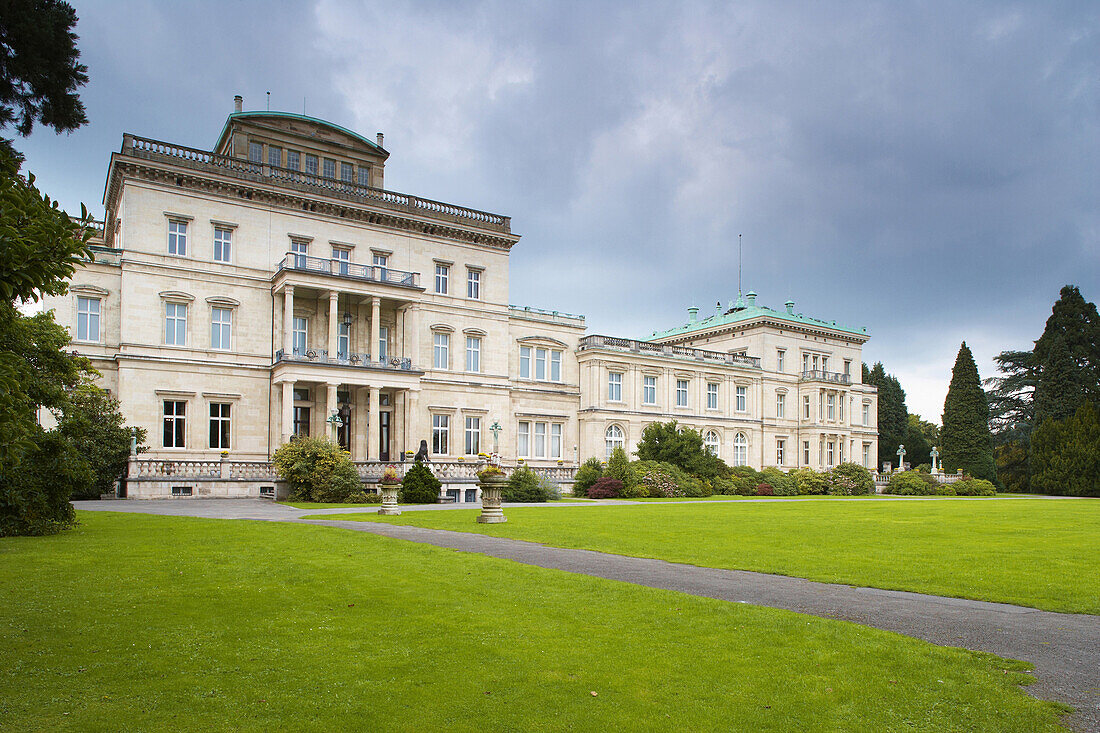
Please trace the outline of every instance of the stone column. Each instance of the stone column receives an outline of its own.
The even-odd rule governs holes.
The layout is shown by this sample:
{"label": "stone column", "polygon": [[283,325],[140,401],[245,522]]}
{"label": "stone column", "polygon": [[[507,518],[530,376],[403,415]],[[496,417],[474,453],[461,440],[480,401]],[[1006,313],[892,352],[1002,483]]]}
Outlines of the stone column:
{"label": "stone column", "polygon": [[283,326],[283,348],[284,358],[291,356],[293,349],[293,322],[294,300],[294,286],[289,284],[284,286],[284,303]]}
{"label": "stone column", "polygon": [[369,420],[367,444],[366,460],[370,460],[375,461],[379,460],[379,447],[380,433],[379,431],[380,419],[379,415],[380,411],[380,387],[372,385],[369,388]]}
{"label": "stone column", "polygon": [[[376,296],[372,298],[371,307],[371,313],[370,332],[371,336],[369,352],[373,362],[378,362],[380,358],[379,342],[380,338],[380,298]],[[376,444],[370,448],[371,453],[374,454],[379,450]],[[375,394],[372,390],[372,410],[376,411],[377,406],[373,403]]]}
{"label": "stone column", "polygon": [[281,383],[282,389],[281,420],[281,444],[285,444],[290,441],[293,434],[293,397],[294,381],[285,381]]}
{"label": "stone column", "polygon": [[323,417],[325,421],[326,433],[333,442],[337,441],[336,426],[332,423],[327,422],[329,418],[337,408],[337,396],[338,384],[332,383],[327,383],[326,405],[326,409]]}
{"label": "stone column", "polygon": [[[393,411],[391,428],[396,451],[398,456],[410,449],[409,441],[406,431],[407,424],[406,415],[406,409],[405,390],[394,392],[393,401]],[[414,446],[410,448],[415,451],[416,447]]]}
{"label": "stone column", "polygon": [[329,295],[328,324],[328,353],[329,359],[336,359],[338,348],[338,300],[339,292],[330,290]]}
{"label": "stone column", "polygon": [[422,368],[420,361],[420,338],[421,338],[419,326],[419,305],[415,303],[410,305],[407,311],[405,324],[404,335],[407,350],[407,354],[414,368]]}
{"label": "stone column", "polygon": [[420,440],[427,439],[427,436],[421,434],[421,430],[419,410],[419,389],[411,389],[406,391],[407,417],[407,430],[409,437],[409,448],[415,452],[419,450]]}
{"label": "stone column", "polygon": [[353,437],[352,444],[354,460],[366,460],[367,446],[368,406],[368,387],[354,387]]}

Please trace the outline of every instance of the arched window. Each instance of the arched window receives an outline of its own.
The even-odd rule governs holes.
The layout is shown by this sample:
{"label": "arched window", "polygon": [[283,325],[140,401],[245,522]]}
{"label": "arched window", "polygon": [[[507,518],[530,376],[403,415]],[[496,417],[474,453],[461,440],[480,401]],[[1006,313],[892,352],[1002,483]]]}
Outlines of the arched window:
{"label": "arched window", "polygon": [[617,425],[612,424],[608,427],[605,434],[606,452],[606,457],[609,458],[615,448],[624,448],[624,435],[622,429]]}
{"label": "arched window", "polygon": [[747,465],[747,454],[748,442],[746,436],[742,433],[738,432],[735,436],[734,441],[734,465],[737,466]]}
{"label": "arched window", "polygon": [[709,453],[715,456],[719,456],[719,447],[720,443],[718,435],[715,431],[711,430],[706,432],[703,439],[705,448]]}

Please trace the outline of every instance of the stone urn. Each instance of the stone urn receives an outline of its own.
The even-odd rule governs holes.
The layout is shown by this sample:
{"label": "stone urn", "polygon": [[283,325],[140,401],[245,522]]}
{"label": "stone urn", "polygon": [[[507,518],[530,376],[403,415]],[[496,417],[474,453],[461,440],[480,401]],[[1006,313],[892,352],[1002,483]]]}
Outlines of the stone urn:
{"label": "stone urn", "polygon": [[400,481],[390,480],[383,479],[379,484],[382,499],[380,509],[376,512],[380,515],[395,516],[402,514],[398,506],[398,492],[400,485]]}
{"label": "stone urn", "polygon": [[483,475],[479,474],[478,483],[481,493],[482,513],[475,519],[479,523],[502,523],[507,521],[502,510],[502,490],[507,481],[507,477],[502,473],[492,475]]}

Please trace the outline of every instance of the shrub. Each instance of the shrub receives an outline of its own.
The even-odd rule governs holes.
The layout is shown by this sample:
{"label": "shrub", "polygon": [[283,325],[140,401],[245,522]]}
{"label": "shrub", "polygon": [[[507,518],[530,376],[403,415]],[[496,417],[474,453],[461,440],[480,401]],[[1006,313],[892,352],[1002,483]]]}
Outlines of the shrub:
{"label": "shrub", "polygon": [[531,503],[545,502],[553,498],[551,492],[544,489],[537,474],[526,466],[521,466],[512,473],[502,491],[502,500],[508,502]]}
{"label": "shrub", "polygon": [[955,496],[957,495],[955,490],[951,484],[940,484],[935,489],[935,495],[940,496]]}
{"label": "shrub", "polygon": [[560,486],[554,481],[548,477],[540,475],[539,480],[540,490],[548,497],[546,501],[551,501],[560,499],[562,495]]}
{"label": "shrub", "polygon": [[761,473],[748,466],[738,466],[730,469],[729,485],[722,484],[723,493],[727,493],[745,496],[756,495],[756,487],[763,482],[763,477]]}
{"label": "shrub", "polygon": [[776,496],[794,496],[798,495],[798,487],[795,479],[780,469],[775,467],[768,467],[761,472],[764,482],[771,485]]}
{"label": "shrub", "polygon": [[961,496],[996,496],[996,487],[987,480],[974,478],[965,478],[950,484],[956,495]]}
{"label": "shrub", "polygon": [[640,492],[635,488],[637,483],[635,474],[631,466],[627,455],[623,449],[618,447],[613,450],[608,460],[604,475],[622,482],[621,497],[628,498],[639,496]]}
{"label": "shrub", "polygon": [[416,462],[407,471],[398,493],[400,503],[419,504],[429,504],[439,502],[441,483],[435,476],[424,462]]}
{"label": "shrub", "polygon": [[685,496],[684,490],[677,479],[676,474],[680,472],[669,464],[665,464],[654,461],[637,461],[632,464],[635,474],[639,477],[638,486],[644,493],[643,495],[652,498],[673,498]]}
{"label": "shrub", "polygon": [[586,460],[579,468],[575,476],[575,480],[572,493],[576,496],[587,496],[587,492],[590,487],[603,476],[603,466],[599,458],[593,457]]}
{"label": "shrub", "polygon": [[621,481],[608,477],[603,477],[598,480],[589,488],[587,493],[589,498],[597,499],[614,498],[618,497],[622,487]]}
{"label": "shrub", "polygon": [[[828,476],[829,484],[828,493],[834,495],[863,495],[876,493],[874,481],[868,469],[857,464],[848,462],[834,467]],[[923,477],[932,478],[929,474],[917,472]]]}
{"label": "shrub", "polygon": [[706,450],[701,434],[696,429],[682,429],[675,420],[666,423],[656,422],[645,427],[637,447],[637,456],[644,460],[670,463],[693,475],[710,480],[728,474],[728,466],[720,459]]}
{"label": "shrub", "polygon": [[346,502],[349,495],[362,489],[360,479],[349,454],[327,439],[319,437],[299,437],[276,449],[273,460],[277,472],[290,486],[290,501],[330,502],[341,503]]}
{"label": "shrub", "polygon": [[884,493],[898,495],[934,495],[939,484],[934,478],[927,474],[923,474],[917,471],[910,470],[894,474],[890,479]]}
{"label": "shrub", "polygon": [[381,496],[378,492],[371,491],[360,490],[350,493],[346,499],[346,503],[363,504],[377,504],[381,502]]}
{"label": "shrub", "polygon": [[810,468],[799,468],[791,471],[789,475],[796,481],[797,490],[799,495],[822,495],[827,492],[829,485],[828,474],[820,473]]}
{"label": "shrub", "polygon": [[761,496],[774,496],[774,489],[770,484],[766,483],[760,483],[756,488],[756,495]]}
{"label": "shrub", "polygon": [[922,463],[917,466],[915,470],[924,473],[931,474],[931,464],[927,463]]}
{"label": "shrub", "polygon": [[0,536],[55,534],[70,527],[75,523],[75,512],[69,500],[71,493],[78,487],[87,485],[93,480],[91,470],[70,442],[56,431],[45,432],[35,425],[34,442],[15,469],[0,465]]}
{"label": "shrub", "polygon": [[114,482],[125,473],[131,449],[131,438],[136,435],[139,453],[145,451],[146,430],[142,428],[127,428],[119,409],[119,400],[106,391],[90,384],[84,384],[71,391],[69,404],[64,410],[58,424],[58,431],[72,442],[81,458],[87,462],[92,472],[92,482],[74,489],[72,499],[97,499],[102,495],[113,493]]}

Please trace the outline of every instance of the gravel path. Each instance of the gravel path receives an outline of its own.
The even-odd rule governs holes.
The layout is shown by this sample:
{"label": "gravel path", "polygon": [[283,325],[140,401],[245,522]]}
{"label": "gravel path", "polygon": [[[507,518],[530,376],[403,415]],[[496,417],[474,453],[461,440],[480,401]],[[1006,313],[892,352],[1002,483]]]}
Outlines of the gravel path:
{"label": "gravel path", "polygon": [[938,644],[988,652],[1033,663],[1036,682],[1024,689],[1038,698],[1062,701],[1077,710],[1064,721],[1075,730],[1100,732],[1100,616],[1056,613],[1018,606],[809,581],[797,578],[743,571],[723,570],[583,550],[555,548],[535,543],[476,534],[367,522],[298,519],[305,514],[340,514],[348,509],[298,510],[262,500],[189,500],[185,501],[111,501],[79,502],[80,509],[221,518],[285,521],[336,527],[502,558],[533,565],[724,600],[791,610],[816,616],[849,621],[914,637]]}

